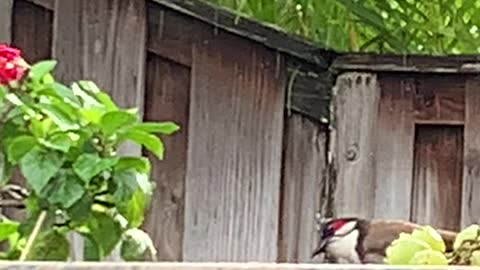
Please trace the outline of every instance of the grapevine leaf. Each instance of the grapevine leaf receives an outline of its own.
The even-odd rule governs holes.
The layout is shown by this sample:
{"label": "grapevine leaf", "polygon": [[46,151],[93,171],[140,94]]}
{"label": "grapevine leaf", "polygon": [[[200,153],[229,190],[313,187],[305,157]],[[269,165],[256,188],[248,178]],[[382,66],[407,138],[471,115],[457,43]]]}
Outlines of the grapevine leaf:
{"label": "grapevine leaf", "polygon": [[173,122],[169,121],[165,122],[161,122],[157,123],[153,122],[149,122],[139,123],[132,126],[131,128],[149,133],[158,133],[168,135],[170,135],[179,130],[179,126]]}
{"label": "grapevine leaf", "polygon": [[41,149],[40,147],[36,146],[30,151],[25,155],[24,155],[20,161],[20,168],[22,173],[25,177],[28,183],[33,189],[37,194],[40,194],[43,188],[48,184],[51,179],[59,170],[63,163],[63,156],[57,152],[51,151],[48,152]]}
{"label": "grapevine leaf", "polygon": [[151,166],[150,162],[148,158],[142,157],[120,157],[119,161],[118,162],[115,166],[115,170],[119,171],[129,169],[133,169],[137,171],[142,173],[146,173],[150,172]]}
{"label": "grapevine leaf", "polygon": [[100,125],[104,134],[109,135],[113,134],[115,131],[121,127],[124,127],[132,124],[136,122],[137,120],[136,116],[127,112],[123,111],[112,111],[103,115],[100,121]]}
{"label": "grapevine leaf", "polygon": [[146,132],[139,130],[134,129],[130,129],[124,133],[123,137],[143,146],[156,155],[158,159],[162,160],[164,155],[164,146],[161,140],[157,137]]}
{"label": "grapevine leaf", "polygon": [[92,217],[87,221],[87,226],[89,230],[89,234],[94,242],[98,246],[100,257],[101,258],[108,256],[115,247],[120,240],[122,232],[120,224],[117,222],[110,216],[105,213],[99,212],[92,212]]}
{"label": "grapevine leaf", "polygon": [[62,169],[56,176],[48,185],[45,193],[48,194],[47,199],[52,204],[56,204],[60,205],[63,209],[69,208],[82,198],[85,192],[84,188],[81,184],[81,180],[70,170],[66,169]]}

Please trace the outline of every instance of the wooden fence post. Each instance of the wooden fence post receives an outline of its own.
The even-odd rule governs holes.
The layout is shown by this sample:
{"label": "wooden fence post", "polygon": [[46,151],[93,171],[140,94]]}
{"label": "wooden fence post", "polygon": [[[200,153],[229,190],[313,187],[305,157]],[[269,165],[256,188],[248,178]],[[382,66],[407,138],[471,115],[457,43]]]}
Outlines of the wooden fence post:
{"label": "wooden fence post", "polygon": [[12,35],[11,31],[12,27],[12,20],[13,4],[13,0],[3,0],[1,1],[0,2],[0,43],[10,43],[11,41]]}

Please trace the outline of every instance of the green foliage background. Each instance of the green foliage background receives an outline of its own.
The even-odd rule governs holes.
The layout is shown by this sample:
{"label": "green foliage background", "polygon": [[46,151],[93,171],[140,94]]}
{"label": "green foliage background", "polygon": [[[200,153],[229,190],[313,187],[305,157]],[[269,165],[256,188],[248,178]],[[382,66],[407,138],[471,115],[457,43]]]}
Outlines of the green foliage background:
{"label": "green foliage background", "polygon": [[290,33],[305,37],[324,47],[340,51],[423,54],[476,54],[480,52],[480,1],[472,0],[434,0],[430,1],[410,0],[206,0],[209,2],[226,7],[234,11],[239,15],[257,19],[265,23],[277,25]]}

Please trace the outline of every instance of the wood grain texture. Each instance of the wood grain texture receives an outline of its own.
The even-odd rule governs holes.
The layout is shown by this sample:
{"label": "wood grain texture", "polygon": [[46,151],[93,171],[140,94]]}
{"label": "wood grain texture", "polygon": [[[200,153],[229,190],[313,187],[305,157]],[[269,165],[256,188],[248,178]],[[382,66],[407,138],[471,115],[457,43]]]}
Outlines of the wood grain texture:
{"label": "wood grain texture", "polygon": [[480,79],[471,78],[466,82],[465,113],[464,140],[464,157],[463,180],[463,185],[462,198],[463,196],[461,223],[462,227],[467,226],[471,224],[480,222],[480,196],[477,195],[480,194],[480,116]]}
{"label": "wood grain texture", "polygon": [[379,111],[378,130],[378,140],[376,144],[376,169],[375,178],[376,182],[375,195],[375,218],[387,218],[408,220],[410,218],[413,162],[413,151],[415,128],[414,124],[413,103],[413,95],[415,91],[415,85],[412,79],[396,75],[384,75],[380,76],[379,80],[381,88],[381,95]]}
{"label": "wood grain texture", "polygon": [[15,0],[14,5],[12,44],[22,50],[23,57],[30,63],[34,63],[43,60],[50,59],[52,55],[51,51],[53,31],[53,12],[42,7],[23,0]]}
{"label": "wood grain texture", "polygon": [[463,131],[462,127],[445,126],[417,126],[415,141],[415,160],[412,211],[412,221],[422,224],[428,224],[437,228],[453,230],[455,231],[460,229],[460,225],[462,193],[463,145]]}
{"label": "wood grain texture", "polygon": [[415,92],[413,96],[413,103],[415,119],[416,123],[441,124],[464,124],[465,106],[465,77],[458,75],[428,75],[426,76],[416,76],[415,81]]}
{"label": "wood grain texture", "polygon": [[280,224],[279,255],[279,262],[297,263],[302,262],[311,262],[311,253],[317,243],[317,235],[314,224],[315,213],[320,211],[322,188],[326,166],[326,147],[327,137],[326,128],[319,123],[312,121],[298,114],[292,114],[287,120],[284,142],[284,151],[282,193],[282,203]]}
{"label": "wood grain texture", "polygon": [[180,130],[171,136],[162,138],[166,150],[164,159],[160,161],[152,155],[148,155],[152,164],[152,178],[156,183],[156,189],[145,220],[144,227],[151,237],[157,249],[157,256],[159,261],[181,261],[184,226],[184,193],[187,156],[188,128],[188,115],[190,92],[190,69],[187,67],[149,53],[147,63],[147,88],[144,120],[149,121],[173,121],[180,126]]}
{"label": "wood grain texture", "polygon": [[[146,26],[146,12],[145,1],[111,0],[99,1],[77,0],[64,0],[55,2],[54,23],[53,56],[59,60],[55,74],[59,81],[69,84],[73,81],[80,80],[92,80],[102,89],[111,95],[112,99],[122,107],[135,107],[139,109],[139,115],[143,117],[144,99],[144,77]],[[141,154],[141,148],[132,144],[123,144],[117,152],[121,155],[132,155],[137,156]],[[105,260],[120,260],[119,249],[117,248],[112,255]]]}
{"label": "wood grain texture", "polygon": [[335,167],[337,171],[337,175],[334,201],[334,211],[336,216],[347,216],[351,215],[366,218],[374,217],[375,205],[375,155],[377,139],[377,118],[380,95],[380,89],[375,74],[351,72],[342,74],[338,77],[333,96],[335,145],[333,150]]}
{"label": "wood grain texture", "polygon": [[275,53],[255,44],[227,35],[219,35],[217,40],[210,40],[193,48],[192,87],[190,109],[188,159],[186,183],[185,231],[183,249],[183,261],[263,261],[272,262],[277,260],[277,249],[279,210],[279,196],[282,158],[281,153],[283,122],[285,78],[283,63],[276,63]]}
{"label": "wood grain texture", "polygon": [[13,0],[2,0],[4,1],[0,1],[0,43],[5,43],[10,44],[12,35],[11,32],[12,26]]}

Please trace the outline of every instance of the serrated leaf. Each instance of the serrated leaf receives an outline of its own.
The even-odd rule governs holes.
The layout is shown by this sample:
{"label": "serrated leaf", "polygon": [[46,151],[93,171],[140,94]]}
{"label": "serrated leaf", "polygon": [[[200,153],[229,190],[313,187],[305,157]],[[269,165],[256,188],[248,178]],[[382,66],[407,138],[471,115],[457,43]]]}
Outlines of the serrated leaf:
{"label": "serrated leaf", "polygon": [[13,164],[17,164],[18,161],[26,154],[34,148],[37,144],[37,140],[35,137],[27,135],[23,135],[16,137],[8,143],[7,156],[9,161]]}
{"label": "serrated leaf", "polygon": [[95,154],[86,153],[79,156],[72,166],[75,172],[83,181],[87,182],[95,176],[99,174],[99,173],[112,167],[117,163],[119,159],[118,157],[106,158],[102,158]]}
{"label": "serrated leaf", "polygon": [[59,232],[55,229],[50,229],[40,233],[36,239],[27,257],[28,260],[37,261],[65,261],[68,259],[70,251],[70,244],[68,240],[65,235]]}
{"label": "serrated leaf", "polygon": [[74,204],[68,209],[67,208],[67,213],[71,219],[72,222],[77,223],[82,223],[86,221],[90,217],[92,204],[93,204],[93,200],[89,194],[85,193],[83,197]]}
{"label": "serrated leaf", "polygon": [[118,162],[115,166],[115,170],[120,171],[122,170],[133,169],[139,172],[144,173],[149,173],[151,168],[151,166],[150,162],[148,158],[142,157],[128,157],[124,156],[120,158]]}
{"label": "serrated leaf", "polygon": [[66,169],[62,169],[54,178],[47,186],[44,193],[48,201],[52,204],[56,204],[65,209],[72,207],[75,203],[81,199],[85,193],[85,190],[80,179],[70,170]]}
{"label": "serrated leaf", "polygon": [[161,122],[157,123],[153,122],[146,122],[142,123],[136,124],[130,128],[142,131],[149,133],[158,133],[168,135],[170,135],[179,130],[180,128],[178,125],[173,122]]}
{"label": "serrated leaf", "polygon": [[55,60],[45,60],[43,61],[38,62],[31,66],[28,76],[34,81],[38,81],[53,70],[58,62]]}
{"label": "serrated leaf", "polygon": [[123,138],[128,139],[139,144],[143,146],[153,153],[158,159],[162,160],[164,155],[164,146],[161,140],[157,137],[143,131],[132,129],[130,129],[123,134]]}
{"label": "serrated leaf", "polygon": [[21,158],[20,163],[20,168],[22,173],[25,177],[28,183],[33,189],[37,194],[40,194],[43,188],[48,184],[51,179],[59,170],[63,163],[63,156],[57,152],[51,151],[45,151],[37,146],[30,151]]}
{"label": "serrated leaf", "polygon": [[139,261],[143,257],[147,250],[151,250],[152,253],[156,253],[155,248],[151,239],[148,234],[140,229],[134,228],[127,230],[124,234],[120,252],[121,252],[121,257],[126,261]]}
{"label": "serrated leaf", "polygon": [[111,135],[112,134],[118,129],[132,124],[136,122],[137,121],[137,117],[136,116],[126,112],[122,111],[112,111],[103,115],[100,121],[100,125],[103,133],[107,135]]}

